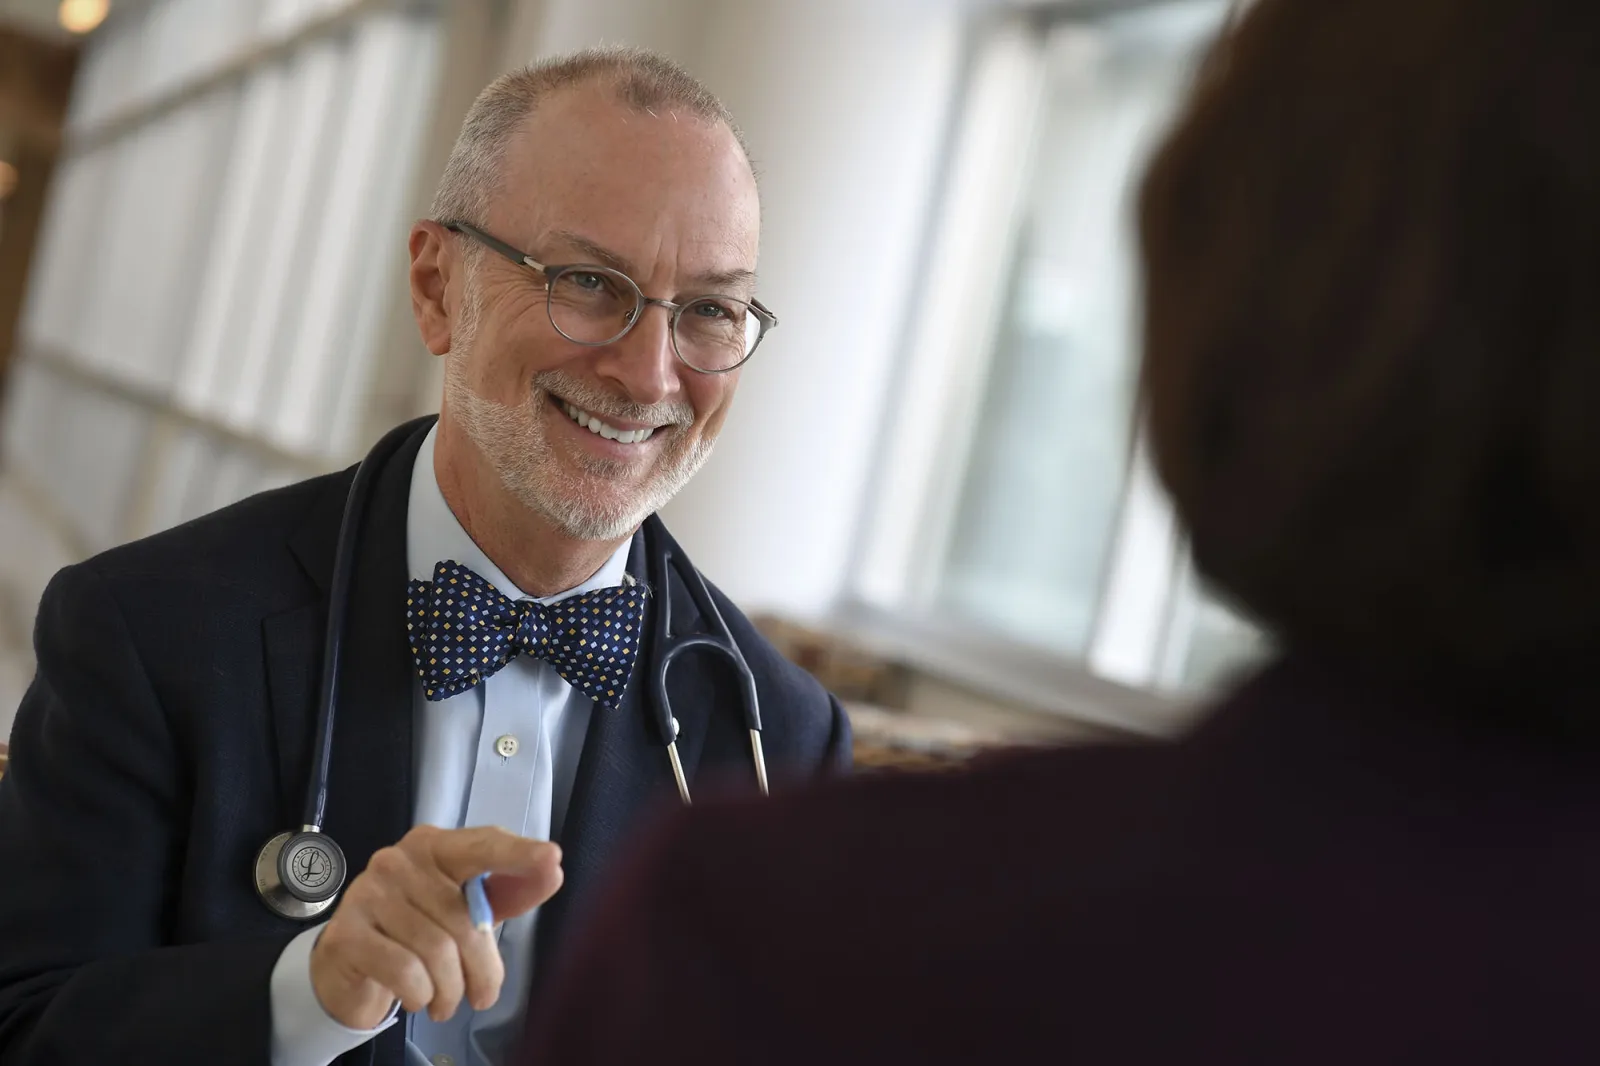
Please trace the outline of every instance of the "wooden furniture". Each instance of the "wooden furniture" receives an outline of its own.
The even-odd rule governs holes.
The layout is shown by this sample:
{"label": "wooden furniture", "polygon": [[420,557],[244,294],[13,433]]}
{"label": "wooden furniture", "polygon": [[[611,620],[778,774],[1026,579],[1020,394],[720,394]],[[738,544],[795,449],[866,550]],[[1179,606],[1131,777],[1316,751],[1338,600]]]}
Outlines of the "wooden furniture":
{"label": "wooden furniture", "polygon": [[854,761],[857,772],[950,770],[958,768],[973,756],[983,752],[1032,745],[1005,734],[951,721],[906,713],[858,703],[848,703],[846,709],[852,723],[854,738]]}
{"label": "wooden furniture", "polygon": [[875,654],[844,638],[770,616],[754,618],[755,624],[782,654],[812,674],[844,703],[854,731],[854,762],[857,772],[953,770],[980,752],[1034,745],[1041,739],[914,712],[909,708],[916,674],[908,665]]}

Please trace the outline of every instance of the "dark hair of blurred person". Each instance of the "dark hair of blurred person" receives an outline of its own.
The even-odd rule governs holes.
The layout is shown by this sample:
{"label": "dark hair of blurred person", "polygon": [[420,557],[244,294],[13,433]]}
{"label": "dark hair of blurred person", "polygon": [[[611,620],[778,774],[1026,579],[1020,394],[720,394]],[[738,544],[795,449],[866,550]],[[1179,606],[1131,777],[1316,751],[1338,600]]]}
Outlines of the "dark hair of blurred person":
{"label": "dark hair of blurred person", "polygon": [[1600,735],[1583,728],[1600,710],[1600,260],[1600,4],[1544,0],[1260,0],[1217,47],[1145,183],[1140,208],[1148,317],[1141,392],[1157,459],[1204,573],[1272,630],[1281,653],[1170,746],[1109,745],[1000,759],[958,775],[871,780],[765,805],[704,806],[664,827],[619,878],[533,1030],[537,1061],[690,1062],[679,1028],[695,1029],[694,1063],[994,1062],[1396,1064],[1596,1061],[1592,980],[1600,930]]}
{"label": "dark hair of blurred person", "polygon": [[1189,533],[1198,568],[1292,646],[1313,648],[1429,684],[1444,680],[1494,696],[1555,692],[1592,677],[1600,655],[1600,13],[1594,3],[1415,0],[1395,3],[1266,3],[1214,56],[1178,128],[1154,163],[1143,190],[1141,233],[1148,293],[1143,388],[1156,463]]}

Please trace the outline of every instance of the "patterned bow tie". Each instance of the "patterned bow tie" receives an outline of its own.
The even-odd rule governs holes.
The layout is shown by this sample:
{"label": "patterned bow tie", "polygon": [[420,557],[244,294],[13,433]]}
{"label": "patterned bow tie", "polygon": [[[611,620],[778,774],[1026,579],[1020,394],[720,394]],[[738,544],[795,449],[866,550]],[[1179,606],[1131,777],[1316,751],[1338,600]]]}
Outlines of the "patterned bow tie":
{"label": "patterned bow tie", "polygon": [[646,591],[636,584],[601,589],[545,605],[530,600],[512,601],[475,572],[450,560],[436,565],[433,582],[412,580],[408,587],[407,633],[427,701],[441,701],[477,686],[523,652],[548,662],[568,684],[587,695],[600,708],[619,705],[637,655]]}

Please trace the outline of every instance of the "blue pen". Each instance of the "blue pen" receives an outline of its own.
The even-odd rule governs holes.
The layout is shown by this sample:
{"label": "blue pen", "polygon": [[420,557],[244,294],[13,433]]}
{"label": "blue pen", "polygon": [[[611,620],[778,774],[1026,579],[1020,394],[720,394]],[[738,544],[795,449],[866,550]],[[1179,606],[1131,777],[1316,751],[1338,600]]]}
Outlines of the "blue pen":
{"label": "blue pen", "polygon": [[485,887],[488,874],[484,873],[470,879],[463,885],[463,894],[467,904],[471,920],[476,928],[485,932],[493,932],[493,912],[488,900]]}

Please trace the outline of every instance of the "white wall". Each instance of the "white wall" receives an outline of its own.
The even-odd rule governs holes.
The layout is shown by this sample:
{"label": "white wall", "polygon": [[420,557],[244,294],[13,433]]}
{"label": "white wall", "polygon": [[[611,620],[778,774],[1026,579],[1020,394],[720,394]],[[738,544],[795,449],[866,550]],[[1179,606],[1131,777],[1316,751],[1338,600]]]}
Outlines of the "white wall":
{"label": "white wall", "polygon": [[849,568],[884,412],[891,399],[911,289],[924,273],[917,258],[962,55],[962,15],[954,3],[919,0],[610,0],[542,0],[523,14],[534,38],[521,45],[524,60],[600,43],[623,43],[655,48],[686,65],[724,99],[747,134],[762,181],[764,224],[760,293],[782,320],[742,377],[739,397],[713,460],[663,515],[702,569],[745,608],[815,618],[831,607]]}

